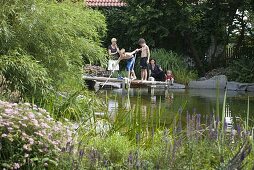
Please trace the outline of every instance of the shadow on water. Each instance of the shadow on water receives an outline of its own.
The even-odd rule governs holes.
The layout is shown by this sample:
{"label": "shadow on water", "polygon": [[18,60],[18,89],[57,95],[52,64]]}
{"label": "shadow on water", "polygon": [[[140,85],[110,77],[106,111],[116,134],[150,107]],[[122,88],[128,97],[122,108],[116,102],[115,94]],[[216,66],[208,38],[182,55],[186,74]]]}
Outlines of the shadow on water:
{"label": "shadow on water", "polygon": [[[160,116],[160,117],[166,121],[172,119],[179,110],[179,108],[183,108],[183,112],[185,115],[188,110],[191,114],[195,109],[195,112],[204,116],[208,114],[215,113],[216,107],[217,98],[221,106],[222,105],[224,96],[224,90],[220,91],[219,95],[216,94],[216,90],[207,90],[195,89],[183,90],[185,89],[177,90],[169,90],[155,89],[153,96],[147,89],[143,88],[141,89],[130,89],[128,96],[126,92],[124,93],[121,89],[111,90],[105,90],[99,95],[103,100],[107,95],[108,112],[112,114],[123,109],[130,108],[135,108],[138,99],[140,100],[141,110],[145,115],[148,110],[154,109],[158,111],[159,104],[163,111]],[[250,98],[250,117],[253,118],[254,112],[254,93],[239,92],[233,91],[228,91],[227,96],[227,104],[233,116],[237,116],[246,117],[248,95]]]}

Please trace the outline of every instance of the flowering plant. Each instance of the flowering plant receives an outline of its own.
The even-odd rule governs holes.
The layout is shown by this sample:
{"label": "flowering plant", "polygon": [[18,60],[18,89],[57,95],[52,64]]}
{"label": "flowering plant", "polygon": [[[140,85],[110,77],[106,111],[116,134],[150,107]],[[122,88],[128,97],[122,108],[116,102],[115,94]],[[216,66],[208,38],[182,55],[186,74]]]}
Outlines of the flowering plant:
{"label": "flowering plant", "polygon": [[39,168],[57,166],[59,162],[58,156],[63,148],[73,140],[74,133],[72,124],[67,120],[64,124],[60,122],[53,119],[46,110],[39,108],[35,105],[32,105],[28,103],[20,104],[15,103],[11,103],[0,101],[0,165],[1,169],[18,169],[22,167],[22,169],[26,169],[30,167],[35,167]]}

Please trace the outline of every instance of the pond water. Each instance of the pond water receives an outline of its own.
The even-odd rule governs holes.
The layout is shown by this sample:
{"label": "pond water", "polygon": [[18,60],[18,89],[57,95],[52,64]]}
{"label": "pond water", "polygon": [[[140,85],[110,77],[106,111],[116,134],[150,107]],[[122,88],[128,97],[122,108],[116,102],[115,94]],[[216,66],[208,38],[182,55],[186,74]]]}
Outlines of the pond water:
{"label": "pond water", "polygon": [[[183,108],[185,115],[188,110],[191,114],[195,109],[195,113],[203,115],[209,115],[216,111],[216,102],[219,101],[220,105],[220,111],[221,113],[223,103],[224,95],[224,90],[220,91],[218,96],[216,90],[203,90],[199,89],[179,90],[173,90],[155,89],[153,96],[145,87],[141,89],[130,89],[128,93],[124,92],[120,89],[112,90],[103,90],[98,94],[104,101],[107,95],[108,111],[113,113],[130,106],[130,108],[134,108],[137,103],[137,100],[140,100],[140,104],[143,112],[147,112],[147,110],[155,109],[159,107],[163,109],[162,114],[160,118],[165,120],[170,119],[179,111],[179,108]],[[242,118],[246,117],[247,110],[248,96],[250,100],[250,117],[254,117],[254,93],[227,91],[227,111],[231,113],[233,117],[234,116],[240,117]]]}

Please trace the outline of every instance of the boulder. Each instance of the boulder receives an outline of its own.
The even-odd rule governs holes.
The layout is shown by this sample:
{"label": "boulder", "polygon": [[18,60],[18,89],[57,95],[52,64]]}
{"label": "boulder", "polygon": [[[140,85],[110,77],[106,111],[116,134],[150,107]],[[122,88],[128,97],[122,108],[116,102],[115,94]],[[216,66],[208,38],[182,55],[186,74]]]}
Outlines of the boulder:
{"label": "boulder", "polygon": [[254,92],[254,84],[251,84],[253,85],[249,85],[247,88],[247,91],[250,92]]}
{"label": "boulder", "polygon": [[231,81],[232,82],[228,82],[227,85],[227,90],[232,91],[246,91],[248,86],[248,83],[242,83]]}
{"label": "boulder", "polygon": [[206,77],[202,77],[198,79],[198,81],[202,81],[207,80]]}
{"label": "boulder", "polygon": [[[216,89],[217,87],[220,89],[225,89],[227,82],[227,77],[224,75],[218,75],[220,76],[215,76],[210,79],[206,80],[198,81],[191,81],[189,84],[189,88],[194,89]],[[218,82],[218,86],[217,85]]]}

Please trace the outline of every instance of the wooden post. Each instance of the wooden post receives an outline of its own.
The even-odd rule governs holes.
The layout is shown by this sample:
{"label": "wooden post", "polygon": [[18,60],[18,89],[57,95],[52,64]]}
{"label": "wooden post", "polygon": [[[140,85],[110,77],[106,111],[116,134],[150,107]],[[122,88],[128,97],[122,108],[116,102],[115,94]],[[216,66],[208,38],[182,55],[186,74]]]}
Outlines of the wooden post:
{"label": "wooden post", "polygon": [[128,92],[128,91],[130,87],[130,82],[128,78],[124,78],[122,82],[122,92]]}
{"label": "wooden post", "polygon": [[151,95],[151,101],[152,103],[156,103],[156,99],[155,92],[156,82],[154,78],[152,77],[151,77],[147,80],[152,81],[152,83],[148,88],[148,93],[152,94]]}

